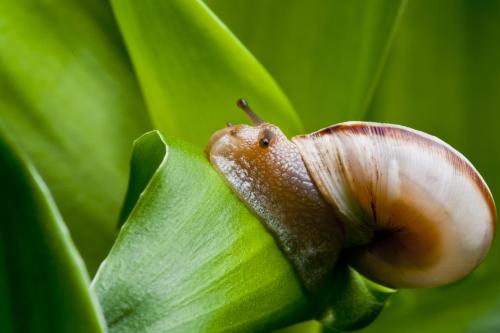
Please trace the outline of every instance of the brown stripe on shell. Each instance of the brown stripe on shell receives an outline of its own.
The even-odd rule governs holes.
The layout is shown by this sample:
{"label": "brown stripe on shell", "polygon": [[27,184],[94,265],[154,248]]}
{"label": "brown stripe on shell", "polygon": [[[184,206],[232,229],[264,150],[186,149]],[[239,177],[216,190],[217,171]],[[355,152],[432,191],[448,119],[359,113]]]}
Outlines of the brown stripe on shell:
{"label": "brown stripe on shell", "polygon": [[347,132],[355,134],[379,136],[405,140],[410,143],[426,145],[442,153],[449,162],[459,171],[469,176],[480,191],[488,204],[492,216],[493,232],[496,233],[496,209],[491,192],[481,176],[468,160],[459,152],[443,141],[436,137],[420,131],[397,125],[381,123],[359,122],[347,122],[333,125],[307,135],[299,135],[298,137],[304,138],[310,136],[315,137],[319,137],[332,134],[338,132]]}

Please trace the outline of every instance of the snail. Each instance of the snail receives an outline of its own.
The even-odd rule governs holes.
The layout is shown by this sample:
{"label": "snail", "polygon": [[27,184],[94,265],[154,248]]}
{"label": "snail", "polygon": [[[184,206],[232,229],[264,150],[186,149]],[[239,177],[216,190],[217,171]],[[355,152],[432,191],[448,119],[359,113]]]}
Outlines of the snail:
{"label": "snail", "polygon": [[243,98],[236,103],[249,117],[254,126],[229,124],[212,136],[205,150],[211,163],[241,200],[256,214],[274,236],[282,250],[291,262],[306,288],[314,293],[326,282],[338,258],[340,251],[347,251],[350,265],[366,277],[381,284],[395,288],[412,288],[440,286],[460,279],[469,273],[483,260],[491,245],[495,233],[496,209],[491,193],[482,177],[465,157],[449,145],[434,136],[399,125],[369,122],[348,122],[337,124],[307,135],[298,135],[289,140],[278,127],[264,121],[254,113]]}

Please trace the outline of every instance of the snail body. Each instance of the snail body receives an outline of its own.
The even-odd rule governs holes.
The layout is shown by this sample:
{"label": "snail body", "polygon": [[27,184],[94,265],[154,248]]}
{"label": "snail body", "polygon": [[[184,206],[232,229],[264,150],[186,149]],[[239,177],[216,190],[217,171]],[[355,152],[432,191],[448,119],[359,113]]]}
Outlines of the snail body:
{"label": "snail body", "polygon": [[237,194],[259,217],[276,238],[278,243],[293,265],[307,289],[313,292],[326,282],[342,249],[348,251],[351,265],[370,279],[391,287],[431,287],[450,283],[468,274],[482,261],[490,248],[494,233],[496,216],[495,206],[490,192],[485,182],[469,161],[457,151],[436,137],[403,126],[365,122],[350,122],[338,124],[307,135],[300,135],[289,140],[276,126],[264,122],[253,113],[243,99],[237,104],[248,113],[255,126],[231,125],[215,133],[207,146],[207,153],[212,164]]}

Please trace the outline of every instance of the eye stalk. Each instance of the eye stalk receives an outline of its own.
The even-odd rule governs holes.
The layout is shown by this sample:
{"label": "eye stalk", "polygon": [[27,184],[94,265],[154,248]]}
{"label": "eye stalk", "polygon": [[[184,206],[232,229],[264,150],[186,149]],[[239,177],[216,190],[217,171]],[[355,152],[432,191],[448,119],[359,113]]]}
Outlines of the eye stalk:
{"label": "eye stalk", "polygon": [[246,113],[249,117],[253,124],[257,126],[260,125],[267,123],[262,119],[249,107],[248,102],[244,99],[242,98],[238,99],[238,100],[236,105]]}

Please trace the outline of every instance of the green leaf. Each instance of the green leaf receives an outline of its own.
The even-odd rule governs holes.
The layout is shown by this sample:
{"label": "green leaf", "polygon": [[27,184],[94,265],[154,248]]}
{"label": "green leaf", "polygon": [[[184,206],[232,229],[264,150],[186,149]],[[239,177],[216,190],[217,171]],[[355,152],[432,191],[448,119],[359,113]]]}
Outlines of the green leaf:
{"label": "green leaf", "polygon": [[67,230],[46,186],[31,163],[16,149],[0,135],[0,178],[2,185],[0,196],[0,331],[4,333],[17,332],[79,332],[84,333],[105,332],[104,323],[97,301],[88,288],[89,280],[82,261],[70,238]]}
{"label": "green leaf", "polygon": [[[496,1],[427,1],[411,1],[401,23],[401,30],[398,34],[370,114],[372,120],[401,123],[437,135],[464,153],[479,170],[489,185],[494,195],[500,193],[500,159],[497,152],[500,141],[498,130],[500,119],[498,108],[500,104],[500,79],[498,31],[500,31],[500,3]],[[500,332],[500,322],[496,319],[500,310],[500,264],[500,244],[496,242],[486,260],[472,275],[453,285],[442,288],[427,290],[406,290],[393,297],[390,304],[377,321],[363,332],[400,332],[403,326],[405,332],[449,333],[462,332]]]}
{"label": "green leaf", "polygon": [[258,62],[201,1],[191,0],[172,0],[166,1],[146,0],[142,1],[120,0],[111,2],[128,48],[155,126],[170,136],[192,142],[199,146],[204,146],[213,132],[222,127],[227,122],[248,122],[244,114],[235,107],[236,100],[241,97],[247,98],[255,111],[268,121],[278,123],[286,133],[299,133],[302,126],[287,99],[273,80]]}
{"label": "green leaf", "polygon": [[126,187],[128,161],[133,139],[149,128],[148,120],[137,84],[107,2],[99,1],[53,0],[37,1],[0,1],[0,129],[23,150],[27,152],[51,190],[60,209],[90,270],[94,270],[108,251],[115,235],[116,220]]}
{"label": "green leaf", "polygon": [[[142,157],[143,168],[149,169],[152,162],[157,168],[124,225],[108,257],[96,275],[94,284],[111,332],[163,332],[264,331],[305,319],[309,316],[308,302],[290,265],[264,227],[233,194],[199,151],[175,142],[167,149],[164,139],[158,132],[150,132],[136,141],[134,155]],[[145,182],[138,180],[147,175],[136,175],[139,184]],[[165,146],[162,155],[158,145]]]}
{"label": "green leaf", "polygon": [[276,1],[260,0],[233,1],[228,0],[209,0],[209,5],[235,33],[269,71],[281,86],[297,110],[308,132],[314,131],[340,121],[353,120],[362,117],[366,111],[383,64],[396,26],[406,1],[398,0],[370,1],[332,1],[328,0],[300,1],[280,0]]}

